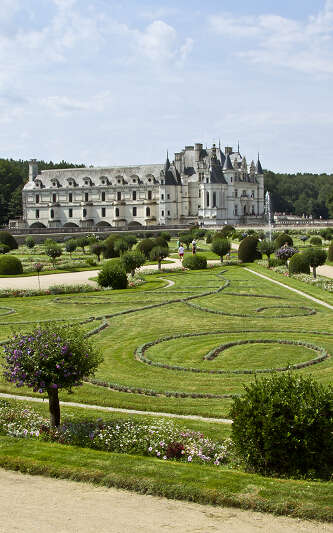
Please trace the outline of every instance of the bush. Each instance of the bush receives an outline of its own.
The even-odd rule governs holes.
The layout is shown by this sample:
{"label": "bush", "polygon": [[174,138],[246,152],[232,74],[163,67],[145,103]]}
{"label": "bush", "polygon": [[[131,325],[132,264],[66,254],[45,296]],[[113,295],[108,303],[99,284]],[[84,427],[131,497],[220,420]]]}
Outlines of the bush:
{"label": "bush", "polygon": [[158,236],[158,237],[162,237],[163,238],[165,242],[169,242],[171,239],[171,234],[169,232],[163,231],[165,232],[160,232]]}
{"label": "bush", "polygon": [[219,233],[220,233],[223,238],[231,236],[235,230],[235,229],[232,225],[228,224],[226,224]]}
{"label": "bush", "polygon": [[328,250],[328,261],[333,261],[333,242],[332,242],[329,247]]}
{"label": "bush", "polygon": [[270,255],[275,252],[275,246],[273,242],[269,240],[261,240],[263,241],[259,241],[257,245],[257,250],[262,254],[266,254],[268,259],[270,259]]}
{"label": "bush", "polygon": [[208,231],[206,234],[206,242],[207,244],[211,244],[213,239],[213,235],[211,231]]}
{"label": "bush", "polygon": [[9,232],[5,231],[0,231],[0,243],[5,244],[8,246],[9,246],[10,250],[16,249],[18,248],[18,244],[16,240]]}
{"label": "bush", "polygon": [[327,228],[319,231],[319,233],[324,239],[329,241],[330,240],[333,238],[333,229],[331,228]]}
{"label": "bush", "polygon": [[154,246],[153,248],[157,246],[168,249],[168,241],[162,236],[158,236],[153,240],[154,242]]}
{"label": "bush", "polygon": [[321,238],[317,236],[313,236],[310,240],[311,241],[309,241],[311,245],[318,246],[322,246],[322,242]]}
{"label": "bush", "polygon": [[295,248],[287,246],[282,246],[281,248],[276,251],[276,254],[277,258],[284,262],[286,264],[288,260],[289,259],[299,251]]}
{"label": "bush", "polygon": [[245,395],[235,399],[230,414],[233,420],[232,437],[239,455],[247,466],[262,474],[277,474],[300,475],[313,474],[325,477],[331,475],[333,464],[333,388],[326,388],[309,377],[297,376],[291,373],[284,374],[280,373],[267,378],[255,381],[245,387]]}
{"label": "bush", "polygon": [[34,248],[35,244],[36,244],[35,241],[32,236],[27,236],[25,240],[25,245],[30,249]]}
{"label": "bush", "polygon": [[96,255],[98,259],[98,261],[100,261],[100,257],[105,248],[105,244],[103,242],[99,242],[97,241],[90,246],[90,250],[92,254]]}
{"label": "bush", "polygon": [[161,270],[161,263],[164,258],[168,257],[169,251],[168,247],[164,247],[158,245],[153,247],[150,253],[150,259],[153,261],[157,261],[158,263],[158,269]]}
{"label": "bush", "polygon": [[313,271],[313,277],[316,278],[316,268],[319,266],[324,264],[326,260],[327,256],[327,255],[326,251],[320,248],[317,248],[309,247],[303,251],[303,254],[309,265],[312,267]]}
{"label": "bush", "polygon": [[286,233],[282,233],[280,234],[274,239],[275,249],[279,249],[280,248],[285,244],[287,243],[289,246],[293,246],[293,239]]}
{"label": "bush", "polygon": [[145,255],[138,251],[128,251],[130,252],[125,252],[121,257],[120,262],[127,273],[131,273],[133,277],[136,269],[140,267],[145,263],[146,259]]}
{"label": "bush", "polygon": [[155,245],[154,240],[150,239],[151,238],[146,238],[139,242],[138,246],[137,244],[137,249],[147,257],[145,258],[149,258],[151,250]]}
{"label": "bush", "polygon": [[56,259],[62,255],[62,250],[61,246],[54,242],[49,242],[45,247],[45,252],[51,259],[53,266],[54,268],[55,266]]}
{"label": "bush", "polygon": [[114,249],[120,256],[125,252],[131,247],[130,243],[125,239],[120,237],[121,238],[117,238],[114,242]]}
{"label": "bush", "polygon": [[119,238],[119,236],[115,234],[111,234],[105,239],[103,243],[104,245],[103,256],[105,259],[109,259],[117,257],[119,257],[119,253],[114,249],[114,245],[115,241]]}
{"label": "bush", "polygon": [[300,274],[298,273],[310,274],[310,269],[308,261],[302,253],[295,253],[291,258],[289,262],[289,273],[292,274]]}
{"label": "bush", "polygon": [[187,250],[189,250],[190,245],[193,239],[193,237],[192,233],[188,232],[184,233],[179,235],[179,240],[186,245]]}
{"label": "bush", "polygon": [[281,266],[285,265],[285,261],[282,260],[277,258],[270,258],[268,261],[268,266],[272,268],[279,266]]}
{"label": "bush", "polygon": [[120,261],[107,261],[102,267],[102,268],[98,275],[98,282],[99,286],[104,287],[111,287],[116,290],[117,289],[127,289],[127,276],[125,270]]}
{"label": "bush", "polygon": [[8,245],[4,244],[0,244],[0,254],[5,254],[11,251],[10,250],[10,249]]}
{"label": "bush", "polygon": [[87,236],[83,236],[77,239],[76,240],[77,246],[82,248],[83,253],[85,253],[85,247],[90,245],[91,243],[91,239]]}
{"label": "bush", "polygon": [[128,249],[130,250],[136,243],[137,245],[137,239],[135,235],[131,234],[125,234],[121,236],[128,244]]}
{"label": "bush", "polygon": [[75,239],[71,239],[67,241],[66,241],[65,245],[65,249],[70,255],[71,258],[71,254],[76,250],[77,246],[77,242]]}
{"label": "bush", "polygon": [[228,253],[229,253],[231,248],[231,244],[230,241],[224,238],[214,238],[211,247],[212,252],[219,256],[222,264],[223,260],[223,256]]}
{"label": "bush", "polygon": [[23,269],[21,261],[16,257],[15,256],[7,255],[2,255],[0,258],[0,275],[16,275],[21,274],[23,273]]}
{"label": "bush", "polygon": [[195,270],[206,269],[207,267],[207,261],[205,257],[197,254],[196,255],[188,256],[184,258],[183,262],[183,266],[191,270]]}
{"label": "bush", "polygon": [[238,257],[240,261],[245,262],[253,262],[254,260],[260,257],[260,255],[258,256],[259,252],[257,251],[258,239],[254,237],[250,236],[246,236],[240,243],[238,251]]}

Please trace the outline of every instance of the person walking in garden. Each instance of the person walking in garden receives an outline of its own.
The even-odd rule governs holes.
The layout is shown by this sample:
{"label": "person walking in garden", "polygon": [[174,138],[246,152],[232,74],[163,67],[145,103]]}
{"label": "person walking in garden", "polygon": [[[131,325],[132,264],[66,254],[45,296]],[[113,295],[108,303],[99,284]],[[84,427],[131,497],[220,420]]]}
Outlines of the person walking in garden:
{"label": "person walking in garden", "polygon": [[196,239],[193,239],[192,244],[192,255],[195,255],[196,253],[197,244],[195,240]]}
{"label": "person walking in garden", "polygon": [[182,243],[180,243],[180,245],[178,249],[178,253],[179,255],[180,261],[183,261],[184,253],[184,248]]}

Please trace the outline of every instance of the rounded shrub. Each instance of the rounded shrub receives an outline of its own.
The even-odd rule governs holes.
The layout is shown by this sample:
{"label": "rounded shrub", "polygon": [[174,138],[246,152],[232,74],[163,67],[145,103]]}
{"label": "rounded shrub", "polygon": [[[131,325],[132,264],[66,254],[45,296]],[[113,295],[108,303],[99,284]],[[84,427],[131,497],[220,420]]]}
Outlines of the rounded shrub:
{"label": "rounded shrub", "polygon": [[188,256],[184,258],[183,262],[183,266],[191,270],[195,270],[206,269],[207,267],[207,261],[205,257],[197,254],[196,255]]}
{"label": "rounded shrub", "polygon": [[310,274],[310,270],[309,263],[305,256],[301,253],[295,253],[291,258],[289,262],[289,273],[292,274],[304,273],[305,274]]}
{"label": "rounded shrub", "polygon": [[138,243],[137,247],[137,251],[138,250],[146,256],[146,258],[149,258],[151,250],[155,245],[155,243],[153,239],[149,238],[146,238],[144,239]]}
{"label": "rounded shrub", "polygon": [[29,248],[31,249],[34,248],[35,244],[36,244],[34,239],[33,238],[33,237],[28,235],[25,240],[25,245]]}
{"label": "rounded shrub", "polygon": [[8,245],[4,244],[1,244],[0,242],[0,254],[5,254],[11,251],[10,250],[10,249]]}
{"label": "rounded shrub", "polygon": [[228,237],[232,235],[235,230],[235,229],[232,225],[228,224],[226,224],[219,233],[221,234],[222,238]]}
{"label": "rounded shrub", "polygon": [[245,386],[245,394],[234,400],[230,414],[233,420],[232,437],[239,455],[247,466],[264,475],[276,474],[283,475],[315,475],[325,477],[331,475],[333,464],[333,387],[326,388],[310,377],[297,376],[291,373],[279,373],[267,378],[257,380]]}
{"label": "rounded shrub", "polygon": [[309,241],[311,245],[317,246],[321,246],[322,244],[322,239],[318,236],[315,236],[311,237],[310,241]]}
{"label": "rounded shrub", "polygon": [[102,267],[99,273],[98,278],[98,284],[102,287],[111,287],[114,289],[127,289],[127,276],[124,268],[119,261],[107,261]]}
{"label": "rounded shrub", "polygon": [[281,248],[284,244],[288,244],[288,246],[293,246],[293,240],[291,236],[286,233],[281,233],[275,238],[274,242],[276,250],[277,249]]}
{"label": "rounded shrub", "polygon": [[11,255],[2,255],[0,258],[0,275],[16,275],[21,274],[23,273],[23,269],[21,261],[16,257]]}
{"label": "rounded shrub", "polygon": [[115,241],[118,239],[118,235],[112,234],[105,239],[103,243],[105,246],[103,250],[103,256],[105,259],[109,259],[117,257],[119,257],[119,252],[115,250],[114,245]]}
{"label": "rounded shrub", "polygon": [[254,237],[250,236],[246,236],[240,243],[238,251],[238,257],[240,261],[245,262],[253,262],[257,257],[258,259],[258,254],[259,252],[257,251],[258,239]]}
{"label": "rounded shrub", "polygon": [[16,240],[9,232],[5,231],[0,231],[0,243],[7,245],[11,250],[16,249],[18,248],[18,244]]}

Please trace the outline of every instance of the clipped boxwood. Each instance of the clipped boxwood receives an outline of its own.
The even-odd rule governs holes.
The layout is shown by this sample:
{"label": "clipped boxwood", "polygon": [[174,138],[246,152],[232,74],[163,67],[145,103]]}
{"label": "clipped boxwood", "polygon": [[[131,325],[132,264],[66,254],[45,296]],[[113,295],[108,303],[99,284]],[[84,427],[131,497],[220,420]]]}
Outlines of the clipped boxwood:
{"label": "clipped boxwood", "polygon": [[290,235],[289,235],[286,233],[281,233],[274,239],[275,249],[279,249],[280,248],[285,244],[286,244],[287,242],[288,246],[293,246],[293,240]]}
{"label": "clipped boxwood", "polygon": [[292,256],[289,262],[289,273],[292,274],[300,274],[298,273],[310,274],[310,268],[309,263],[305,256],[301,253],[296,253],[296,254]]}
{"label": "clipped boxwood", "polygon": [[333,388],[323,386],[310,377],[297,376],[291,372],[286,374],[273,374],[270,378],[258,379],[245,387],[245,394],[239,398],[235,398],[230,414],[233,419],[232,437],[239,454],[247,466],[264,475],[274,474],[299,476],[314,475],[326,478],[331,476],[333,465]]}
{"label": "clipped boxwood", "polygon": [[0,231],[0,243],[7,245],[11,250],[16,249],[18,248],[18,244],[16,240],[9,232],[5,231]]}
{"label": "clipped boxwood", "polygon": [[261,256],[257,250],[258,239],[254,237],[250,236],[246,236],[240,243],[238,251],[238,257],[240,261],[245,262],[252,262],[256,259]]}
{"label": "clipped boxwood", "polygon": [[309,241],[311,245],[318,246],[322,246],[322,239],[318,236],[314,236],[309,240],[311,241]]}
{"label": "clipped boxwood", "polygon": [[207,261],[205,257],[200,255],[191,255],[193,256],[188,256],[184,258],[183,262],[183,266],[191,270],[195,270],[206,269],[207,267]]}
{"label": "clipped boxwood", "polygon": [[23,269],[21,261],[16,257],[15,256],[7,255],[2,255],[0,258],[0,275],[14,275],[21,274],[23,273]]}
{"label": "clipped boxwood", "polygon": [[111,287],[114,289],[127,289],[127,276],[124,268],[119,261],[107,261],[103,266],[99,273],[98,278],[98,284],[102,287]]}

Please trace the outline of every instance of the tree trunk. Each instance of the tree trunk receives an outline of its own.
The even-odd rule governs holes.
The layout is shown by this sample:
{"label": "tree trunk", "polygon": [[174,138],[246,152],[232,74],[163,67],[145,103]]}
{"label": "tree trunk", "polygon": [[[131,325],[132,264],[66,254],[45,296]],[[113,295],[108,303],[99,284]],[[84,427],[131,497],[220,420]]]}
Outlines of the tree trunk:
{"label": "tree trunk", "polygon": [[158,270],[161,270],[161,261],[158,261]]}
{"label": "tree trunk", "polygon": [[220,256],[221,263],[223,263],[223,256]]}
{"label": "tree trunk", "polygon": [[47,391],[49,400],[49,401],[50,422],[52,427],[58,427],[60,424],[60,409],[58,393],[58,389],[49,388]]}
{"label": "tree trunk", "polygon": [[131,270],[131,275],[133,278],[135,274],[135,270]]}
{"label": "tree trunk", "polygon": [[316,267],[315,266],[311,267],[313,268],[313,276],[316,280]]}

